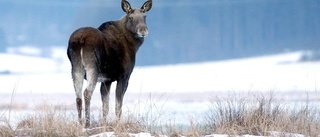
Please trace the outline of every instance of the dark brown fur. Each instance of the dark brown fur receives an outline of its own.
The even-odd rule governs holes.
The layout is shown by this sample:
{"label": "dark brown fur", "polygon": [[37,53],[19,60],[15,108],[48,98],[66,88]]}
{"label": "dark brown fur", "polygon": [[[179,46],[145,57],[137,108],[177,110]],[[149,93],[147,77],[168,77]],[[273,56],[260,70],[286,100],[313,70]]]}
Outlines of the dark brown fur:
{"label": "dark brown fur", "polygon": [[144,3],[140,9],[132,9],[130,5],[126,0],[122,0],[122,9],[126,12],[126,16],[117,21],[111,21],[103,23],[99,28],[86,27],[78,29],[70,36],[67,54],[72,66],[72,75],[75,91],[77,96],[76,100],[79,120],[82,124],[82,91],[83,79],[87,79],[88,83],[86,89],[84,90],[86,127],[90,127],[90,105],[91,97],[97,83],[101,81],[101,85],[100,89],[103,107],[103,119],[105,119],[109,110],[109,101],[110,87],[112,82],[117,81],[116,92],[116,113],[117,119],[120,119],[122,110],[122,102],[128,85],[128,81],[135,64],[136,53],[143,42],[145,37],[148,33],[148,31],[145,20],[145,13],[151,9],[152,5],[152,1],[150,0]]}

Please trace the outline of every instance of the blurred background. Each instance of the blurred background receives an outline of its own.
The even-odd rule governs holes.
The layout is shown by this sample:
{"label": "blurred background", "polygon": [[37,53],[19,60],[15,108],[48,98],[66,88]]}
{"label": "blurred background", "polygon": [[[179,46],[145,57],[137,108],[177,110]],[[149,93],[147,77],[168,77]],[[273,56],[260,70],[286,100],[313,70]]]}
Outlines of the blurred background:
{"label": "blurred background", "polygon": [[[209,102],[217,97],[234,96],[231,92],[239,92],[239,95],[245,96],[254,92],[275,93],[277,98],[297,102],[304,100],[315,101],[316,106],[319,106],[320,98],[319,92],[320,82],[320,0],[153,0],[153,7],[147,14],[147,22],[149,30],[149,35],[137,54],[136,65],[131,77],[126,95],[125,103],[127,109],[134,109],[134,105],[142,107],[155,104],[159,108],[168,108],[170,115],[163,117],[188,123],[189,116],[194,114],[201,115],[208,109]],[[70,72],[71,66],[67,57],[66,52],[70,35],[78,28],[87,26],[98,27],[106,21],[120,19],[124,14],[120,6],[122,0],[0,0],[0,97],[1,101],[0,106],[15,106],[19,109],[30,108],[44,102],[67,105],[75,112],[75,96]],[[100,91],[94,91],[92,106],[101,106]],[[140,7],[146,0],[128,0],[132,7]],[[114,87],[112,85],[111,102],[114,103]],[[6,109],[0,109],[0,113],[5,113]]]}
{"label": "blurred background", "polygon": [[[197,1],[191,0],[154,0],[153,8],[147,15],[147,21],[150,33],[137,55],[137,66],[143,66],[195,62],[212,61],[266,55],[305,50],[312,51],[312,56],[305,59],[320,60],[320,0],[201,0]],[[45,0],[0,0],[0,53],[20,54],[48,58],[66,58],[66,50],[69,37],[73,31],[80,27],[88,26],[97,27],[104,22],[121,18],[124,14],[120,6],[120,0]],[[139,7],[143,4],[144,0],[130,0],[131,7]]]}

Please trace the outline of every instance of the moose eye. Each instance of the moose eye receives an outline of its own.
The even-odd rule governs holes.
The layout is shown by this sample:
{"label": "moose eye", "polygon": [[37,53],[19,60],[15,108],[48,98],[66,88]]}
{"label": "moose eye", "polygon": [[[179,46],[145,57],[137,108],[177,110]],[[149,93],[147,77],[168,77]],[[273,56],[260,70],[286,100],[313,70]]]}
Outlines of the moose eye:
{"label": "moose eye", "polygon": [[133,18],[134,17],[129,17],[128,20],[130,22],[132,22]]}

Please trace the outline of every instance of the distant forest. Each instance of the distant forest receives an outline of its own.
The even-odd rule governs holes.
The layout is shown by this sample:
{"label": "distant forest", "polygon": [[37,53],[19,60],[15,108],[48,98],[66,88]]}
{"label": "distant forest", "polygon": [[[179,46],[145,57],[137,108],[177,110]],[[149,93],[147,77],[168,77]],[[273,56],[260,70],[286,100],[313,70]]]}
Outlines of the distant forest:
{"label": "distant forest", "polygon": [[[147,15],[147,20],[149,31],[149,35],[138,53],[137,60],[137,65],[152,65],[193,62],[219,60],[254,56],[286,52],[300,50],[320,50],[320,0],[201,0],[197,1],[191,0],[153,0],[153,7]],[[27,45],[38,47],[44,50],[44,51],[56,46],[67,47],[68,38],[73,31],[79,27],[88,26],[97,27],[105,21],[118,19],[124,15],[121,9],[119,0],[94,0],[90,1],[82,0],[54,1],[48,0],[4,0],[0,2],[0,52],[5,52],[6,47],[15,47]],[[128,0],[133,7],[139,7],[143,4],[144,0]]]}

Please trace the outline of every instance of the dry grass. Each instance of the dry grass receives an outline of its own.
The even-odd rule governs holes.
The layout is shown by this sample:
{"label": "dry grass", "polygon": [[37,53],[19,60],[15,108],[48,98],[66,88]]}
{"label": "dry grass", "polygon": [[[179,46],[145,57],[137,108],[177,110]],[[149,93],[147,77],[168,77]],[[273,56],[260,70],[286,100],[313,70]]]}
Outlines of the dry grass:
{"label": "dry grass", "polygon": [[255,98],[249,97],[241,97],[234,95],[227,99],[223,99],[217,98],[214,100],[212,100],[212,105],[210,110],[205,117],[206,121],[207,132],[212,133],[221,133],[233,135],[245,134],[258,135],[270,135],[271,131],[287,132],[292,133],[297,133],[309,136],[316,136],[320,135],[320,110],[318,106],[312,104],[307,100],[303,102],[293,104],[292,102],[288,104],[282,101],[279,101],[273,98],[273,94],[266,98],[264,95],[255,95]]}
{"label": "dry grass", "polygon": [[0,126],[0,136],[25,136],[42,137],[47,136],[62,137],[71,136],[69,137],[84,136],[88,136],[108,131],[111,132],[111,131],[121,137],[124,136],[128,136],[129,133],[137,133],[145,131],[140,120],[130,114],[126,114],[122,121],[117,122],[113,121],[108,123],[103,123],[101,119],[96,119],[96,117],[92,117],[92,123],[90,129],[84,130],[82,126],[78,122],[76,114],[72,113],[67,109],[63,107],[59,107],[50,105],[43,105],[32,112],[21,117],[17,125],[13,126],[6,119],[2,121],[2,126]]}
{"label": "dry grass", "polygon": [[75,122],[75,116],[67,113],[67,110],[62,107],[54,107],[50,105],[44,105],[41,107],[39,107],[30,114],[26,114],[25,116],[21,117],[15,128],[15,135],[18,136],[35,136],[39,137],[46,136],[79,136],[83,135],[81,126]]}
{"label": "dry grass", "polygon": [[309,136],[316,136],[320,135],[320,111],[319,107],[307,101],[295,104],[285,103],[276,99],[271,95],[267,97],[262,95],[254,95],[250,97],[241,96],[231,93],[229,98],[216,98],[212,99],[211,109],[201,118],[191,118],[189,125],[177,125],[173,122],[166,123],[160,120],[166,113],[165,108],[157,108],[153,101],[149,100],[149,107],[143,113],[139,112],[125,112],[121,121],[117,122],[113,121],[106,123],[101,122],[102,120],[92,116],[92,129],[85,130],[77,121],[76,111],[70,112],[69,108],[61,106],[54,106],[44,103],[44,105],[38,107],[32,112],[21,117],[16,126],[11,124],[9,119],[4,120],[0,120],[0,136],[33,136],[37,137],[48,136],[89,136],[107,131],[111,132],[115,132],[118,136],[123,137],[129,136],[129,133],[149,132],[155,136],[164,135],[172,137],[178,137],[182,135],[190,137],[195,137],[212,134],[219,134],[240,135],[244,134],[259,135],[267,135],[272,136],[270,131],[274,131],[294,133],[298,133]]}

